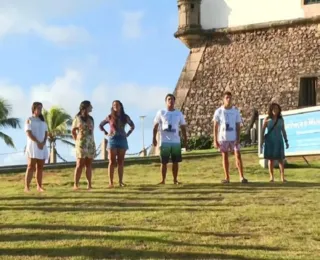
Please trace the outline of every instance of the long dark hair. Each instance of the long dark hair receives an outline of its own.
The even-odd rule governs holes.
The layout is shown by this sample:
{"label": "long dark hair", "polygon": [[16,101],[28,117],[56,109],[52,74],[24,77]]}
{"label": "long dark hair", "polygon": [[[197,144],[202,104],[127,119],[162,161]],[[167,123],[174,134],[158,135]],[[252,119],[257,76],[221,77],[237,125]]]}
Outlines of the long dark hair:
{"label": "long dark hair", "polygon": [[277,103],[274,102],[270,104],[268,110],[268,117],[271,118],[273,117],[273,113],[272,112],[274,107],[277,106],[279,110],[278,119],[282,118],[282,113],[281,115],[282,110],[280,105]]}
{"label": "long dark hair", "polygon": [[[31,112],[32,110],[32,113],[33,115],[38,106],[42,106],[43,108],[43,104],[40,102],[34,102],[32,105]],[[42,113],[38,116],[40,120],[44,122],[45,121],[44,119],[44,115],[43,117]]]}
{"label": "long dark hair", "polygon": [[[112,120],[113,119],[115,124],[117,123],[117,119],[121,119],[119,120],[124,124],[128,123],[127,122],[127,115],[125,114],[124,107],[121,101],[117,100],[115,100],[112,102],[111,113],[109,116]],[[113,105],[115,102],[119,103],[120,107],[120,115],[118,115],[116,111],[113,109]]]}
{"label": "long dark hair", "polygon": [[[81,113],[84,110],[90,107],[91,106],[91,102],[87,100],[85,100],[81,102],[79,108],[79,113],[78,111],[77,116],[80,116],[81,118],[81,119],[85,120],[86,119],[82,117]],[[88,116],[92,121],[93,119],[89,114]]]}

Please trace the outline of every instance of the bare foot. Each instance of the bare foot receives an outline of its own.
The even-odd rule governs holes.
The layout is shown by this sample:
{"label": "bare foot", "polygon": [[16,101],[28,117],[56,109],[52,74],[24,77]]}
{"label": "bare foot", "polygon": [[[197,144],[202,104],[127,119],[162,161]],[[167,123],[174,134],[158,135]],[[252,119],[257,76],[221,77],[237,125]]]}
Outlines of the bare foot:
{"label": "bare foot", "polygon": [[73,190],[79,190],[79,187],[75,185],[73,188]]}
{"label": "bare foot", "polygon": [[122,181],[119,185],[121,187],[125,187],[126,185],[126,183],[125,185]]}
{"label": "bare foot", "polygon": [[282,182],[285,183],[288,181],[285,179],[283,179]]}
{"label": "bare foot", "polygon": [[37,191],[40,192],[44,192],[45,190],[41,187],[37,187]]}
{"label": "bare foot", "polygon": [[89,191],[92,190],[92,186],[90,185],[91,186],[87,186],[87,190]]}
{"label": "bare foot", "polygon": [[24,192],[28,193],[29,191],[30,193],[30,188],[26,187],[25,186]]}
{"label": "bare foot", "polygon": [[182,184],[182,183],[178,181],[174,181],[175,186],[176,185],[178,185]]}
{"label": "bare foot", "polygon": [[160,181],[162,182],[158,183],[158,185],[165,185],[165,181]]}
{"label": "bare foot", "polygon": [[109,184],[108,187],[108,188],[112,189],[110,188],[114,188],[114,185],[113,184]]}

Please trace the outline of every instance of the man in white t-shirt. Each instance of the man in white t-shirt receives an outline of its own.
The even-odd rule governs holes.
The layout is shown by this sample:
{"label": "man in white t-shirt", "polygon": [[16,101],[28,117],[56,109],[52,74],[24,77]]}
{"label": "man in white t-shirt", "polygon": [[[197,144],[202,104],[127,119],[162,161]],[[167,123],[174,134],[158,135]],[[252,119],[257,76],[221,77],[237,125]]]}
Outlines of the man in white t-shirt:
{"label": "man in white t-shirt", "polygon": [[162,180],[159,184],[165,184],[167,169],[167,165],[171,156],[173,178],[174,184],[179,184],[177,177],[178,177],[179,162],[183,161],[182,160],[181,149],[181,141],[179,133],[179,129],[181,128],[185,148],[187,143],[186,128],[186,123],[183,114],[178,110],[174,109],[175,102],[175,98],[173,94],[168,94],[165,99],[167,109],[158,111],[154,120],[153,139],[153,144],[156,148],[157,144],[157,139],[156,141],[157,132],[160,131],[160,156],[161,164]]}
{"label": "man in white t-shirt", "polygon": [[214,143],[215,147],[221,151],[223,159],[223,166],[225,175],[225,179],[221,183],[230,183],[229,166],[229,162],[228,153],[234,150],[236,160],[236,164],[238,169],[240,180],[243,184],[248,182],[248,180],[244,178],[243,167],[240,150],[240,128],[241,118],[239,110],[234,106],[232,104],[232,96],[231,92],[225,92],[223,95],[223,105],[215,111],[213,119],[214,125]]}

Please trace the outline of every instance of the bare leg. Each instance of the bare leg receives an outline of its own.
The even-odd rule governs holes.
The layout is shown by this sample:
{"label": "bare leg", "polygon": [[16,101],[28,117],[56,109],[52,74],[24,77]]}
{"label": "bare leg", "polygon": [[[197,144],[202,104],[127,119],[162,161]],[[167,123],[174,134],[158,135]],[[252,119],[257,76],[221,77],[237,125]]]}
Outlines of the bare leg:
{"label": "bare leg", "polygon": [[36,174],[37,190],[39,192],[43,192],[44,190],[42,186],[43,173],[43,169],[45,161],[46,160],[37,160],[36,167]]}
{"label": "bare leg", "polygon": [[161,167],[162,181],[158,184],[165,184],[166,177],[167,171],[167,163],[163,163],[162,162]]}
{"label": "bare leg", "polygon": [[25,178],[25,186],[24,190],[25,192],[29,192],[30,190],[30,184],[33,176],[34,170],[35,172],[36,159],[28,158],[28,162]]}
{"label": "bare leg", "polygon": [[109,157],[108,173],[109,177],[109,187],[112,188],[114,184],[113,185],[114,173],[114,169],[116,165],[116,161],[117,149],[109,149],[108,157]]}
{"label": "bare leg", "polygon": [[175,184],[179,184],[178,181],[177,177],[178,179],[178,176],[179,164],[177,163],[173,163],[172,166],[173,180]]}
{"label": "bare leg", "polygon": [[92,189],[92,160],[94,159],[90,158],[85,158],[86,173],[87,183],[87,188],[88,190]]}
{"label": "bare leg", "polygon": [[222,152],[222,162],[224,171],[225,179],[226,181],[230,181],[229,168],[229,163],[228,152]]}
{"label": "bare leg", "polygon": [[126,150],[124,149],[118,149],[117,154],[118,173],[119,181],[119,185],[122,187],[126,185],[123,182],[124,166],[124,161]]}
{"label": "bare leg", "polygon": [[83,168],[85,164],[85,159],[83,158],[77,158],[76,166],[74,174],[74,190],[75,190],[79,189],[79,183],[81,176]]}
{"label": "bare leg", "polygon": [[268,165],[270,178],[270,182],[274,182],[274,161],[272,160],[268,160]]}
{"label": "bare leg", "polygon": [[281,177],[282,182],[286,182],[286,180],[284,174],[284,160],[280,160],[279,161],[278,160],[279,166]]}
{"label": "bare leg", "polygon": [[244,180],[245,178],[244,179],[243,168],[243,164],[240,151],[236,151],[235,153],[236,165],[238,170],[240,181]]}

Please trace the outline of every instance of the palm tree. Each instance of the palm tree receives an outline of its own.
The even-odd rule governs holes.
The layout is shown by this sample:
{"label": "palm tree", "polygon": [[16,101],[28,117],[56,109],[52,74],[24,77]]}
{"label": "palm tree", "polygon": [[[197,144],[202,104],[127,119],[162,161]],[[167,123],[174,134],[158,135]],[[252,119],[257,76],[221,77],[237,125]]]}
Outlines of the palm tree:
{"label": "palm tree", "polygon": [[65,161],[57,152],[56,147],[56,141],[60,140],[59,141],[73,147],[76,145],[70,140],[72,140],[72,136],[70,128],[72,124],[72,117],[63,109],[59,107],[55,106],[51,107],[49,111],[43,109],[43,115],[48,126],[48,139],[50,150],[50,154],[49,163],[56,163],[56,158],[58,154],[59,158]]}
{"label": "palm tree", "polygon": [[[13,129],[20,128],[21,128],[20,121],[18,118],[9,117],[12,111],[12,108],[10,104],[5,100],[1,98],[0,99],[0,129],[9,127],[10,128],[15,128]],[[15,146],[11,137],[0,131],[0,138],[3,139],[6,144],[11,147],[15,148]]]}

